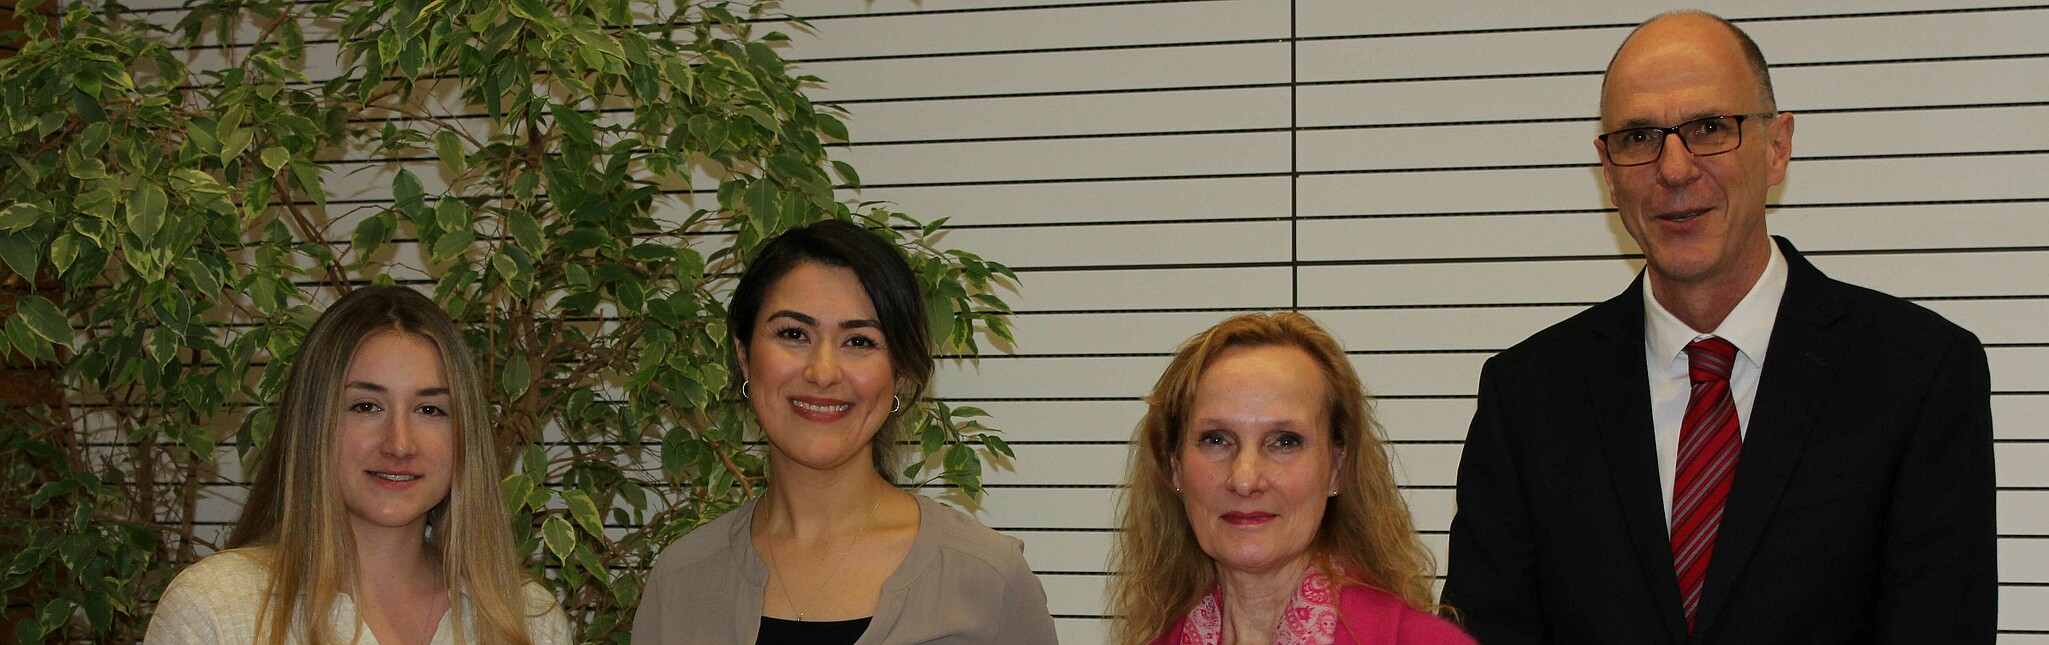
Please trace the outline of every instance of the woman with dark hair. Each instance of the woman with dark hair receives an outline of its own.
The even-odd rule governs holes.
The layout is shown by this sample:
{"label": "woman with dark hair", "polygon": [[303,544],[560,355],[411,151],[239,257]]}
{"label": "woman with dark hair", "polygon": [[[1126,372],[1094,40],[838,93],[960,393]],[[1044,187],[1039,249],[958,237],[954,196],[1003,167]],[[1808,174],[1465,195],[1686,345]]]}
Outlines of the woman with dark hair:
{"label": "woman with dark hair", "polygon": [[1359,378],[1336,340],[1302,313],[1236,315],[1193,337],[1181,346],[1147,398],[1148,408],[1135,433],[1114,558],[1119,575],[1110,582],[1110,614],[1124,617],[1112,634],[1116,645],[1199,645],[1238,644],[1473,645],[1461,630],[1435,617],[1431,555],[1419,540],[1391,473],[1382,438]]}
{"label": "woman with dark hair", "polygon": [[897,488],[889,478],[896,467],[898,417],[920,398],[934,371],[928,323],[916,277],[896,247],[854,223],[829,219],[782,234],[765,245],[742,278],[729,306],[728,321],[743,378],[737,394],[748,401],[768,445],[770,475],[764,495],[689,534],[662,552],[651,572],[634,624],[636,644],[1055,643],[1043,588],[1022,557],[1022,542],[987,529],[965,514]]}
{"label": "woman with dark hair", "polygon": [[356,643],[557,645],[570,642],[566,619],[552,594],[521,570],[499,490],[501,452],[491,427],[472,356],[446,312],[410,288],[373,286],[356,289],[332,305],[310,329],[294,361],[277,410],[275,435],[260,455],[248,499],[225,549],[191,566],[175,577],[158,605],[144,640],[146,645],[199,644],[315,645]]}

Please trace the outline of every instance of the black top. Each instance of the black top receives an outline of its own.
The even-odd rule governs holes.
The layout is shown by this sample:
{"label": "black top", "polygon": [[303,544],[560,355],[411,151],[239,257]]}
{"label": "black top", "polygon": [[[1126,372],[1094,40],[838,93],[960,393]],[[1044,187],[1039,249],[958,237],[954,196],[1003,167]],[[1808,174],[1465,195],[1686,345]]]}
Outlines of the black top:
{"label": "black top", "polygon": [[762,616],[756,641],[757,645],[782,645],[786,644],[821,645],[852,645],[862,636],[870,624],[872,617],[840,621],[798,621]]}

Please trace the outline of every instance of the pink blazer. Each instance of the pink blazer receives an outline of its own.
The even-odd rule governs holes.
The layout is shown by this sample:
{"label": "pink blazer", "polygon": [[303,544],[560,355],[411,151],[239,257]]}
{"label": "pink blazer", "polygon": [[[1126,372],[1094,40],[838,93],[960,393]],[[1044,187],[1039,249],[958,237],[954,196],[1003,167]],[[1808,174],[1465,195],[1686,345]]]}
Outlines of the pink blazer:
{"label": "pink blazer", "polygon": [[[1410,608],[1401,599],[1381,591],[1365,587],[1345,587],[1339,601],[1339,621],[1335,645],[1477,645],[1476,641],[1456,626],[1438,617]],[[1154,641],[1152,645],[1183,645],[1179,624]]]}

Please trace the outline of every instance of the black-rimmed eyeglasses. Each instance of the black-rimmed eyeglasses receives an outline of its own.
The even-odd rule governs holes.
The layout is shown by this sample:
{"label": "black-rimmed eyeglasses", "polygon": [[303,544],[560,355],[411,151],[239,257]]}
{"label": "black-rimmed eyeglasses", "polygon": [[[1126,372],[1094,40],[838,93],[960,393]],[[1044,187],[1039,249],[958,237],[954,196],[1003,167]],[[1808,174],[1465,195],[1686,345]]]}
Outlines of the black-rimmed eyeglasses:
{"label": "black-rimmed eyeglasses", "polygon": [[1752,114],[1711,116],[1685,122],[1669,128],[1651,127],[1626,128],[1600,135],[1599,139],[1605,143],[1608,162],[1615,166],[1634,166],[1652,163],[1660,157],[1668,134],[1677,134],[1688,152],[1697,157],[1725,153],[1738,148],[1742,142],[1741,126],[1747,119],[1776,116],[1777,112],[1761,112]]}

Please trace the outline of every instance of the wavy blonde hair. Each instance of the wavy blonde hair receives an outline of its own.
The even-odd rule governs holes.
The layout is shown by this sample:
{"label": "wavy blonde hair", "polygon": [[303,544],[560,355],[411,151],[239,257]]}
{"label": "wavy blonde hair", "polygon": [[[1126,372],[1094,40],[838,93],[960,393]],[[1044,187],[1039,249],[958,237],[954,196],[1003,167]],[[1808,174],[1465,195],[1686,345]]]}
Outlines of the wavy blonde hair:
{"label": "wavy blonde hair", "polygon": [[1119,522],[1122,531],[1112,551],[1111,614],[1123,617],[1113,631],[1113,642],[1123,645],[1145,645],[1166,632],[1219,583],[1214,561],[1201,549],[1172,481],[1172,464],[1203,373],[1226,348],[1273,346],[1300,348],[1319,365],[1326,384],[1326,405],[1335,444],[1346,447],[1338,467],[1339,494],[1330,499],[1311,545],[1312,565],[1339,584],[1370,587],[1388,592],[1419,611],[1434,612],[1438,607],[1432,591],[1435,562],[1413,528],[1410,513],[1394,482],[1380,429],[1373,417],[1361,382],[1338,342],[1308,316],[1293,312],[1237,315],[1183,342],[1146,400],[1149,409],[1135,430]]}
{"label": "wavy blonde hair", "polygon": [[293,364],[278,407],[274,435],[262,453],[249,497],[227,545],[264,562],[270,572],[267,596],[257,618],[257,643],[282,645],[294,635],[305,645],[329,645],[333,626],[327,623],[339,590],[353,586],[355,547],[338,481],[336,437],[341,423],[343,381],[359,346],[372,335],[397,332],[423,339],[437,348],[450,391],[455,456],[450,495],[427,515],[429,548],[441,554],[453,612],[459,612],[467,595],[475,634],[460,619],[452,620],[457,642],[530,645],[524,587],[530,578],[519,566],[499,485],[503,473],[501,445],[488,422],[481,383],[472,355],[446,312],[426,297],[407,288],[374,286],[358,288],[332,305],[310,329]]}

